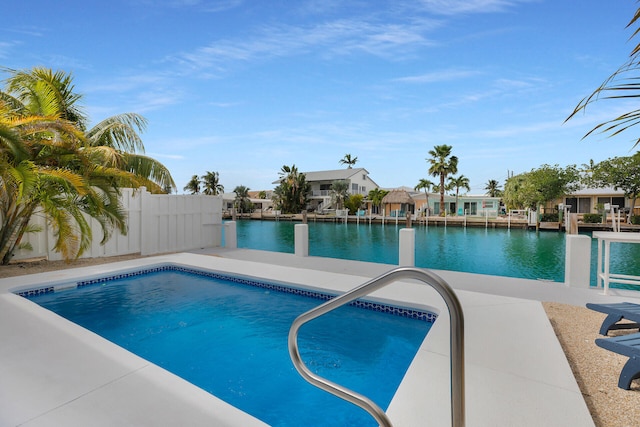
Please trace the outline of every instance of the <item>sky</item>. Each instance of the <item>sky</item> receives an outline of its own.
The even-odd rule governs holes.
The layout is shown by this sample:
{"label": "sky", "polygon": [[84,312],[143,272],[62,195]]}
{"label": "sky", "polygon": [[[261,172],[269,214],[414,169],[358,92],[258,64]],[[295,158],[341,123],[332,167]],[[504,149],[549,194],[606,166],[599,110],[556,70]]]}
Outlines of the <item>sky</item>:
{"label": "sky", "polygon": [[458,173],[470,178],[471,194],[483,194],[488,181],[494,179],[504,184],[506,177],[546,165],[579,165],[634,153],[634,131],[611,138],[601,134],[582,138],[593,126],[637,107],[625,101],[600,100],[566,123],[575,106],[627,60],[636,39],[630,39],[634,28],[626,28],[639,4],[630,0],[113,0],[10,1],[3,5],[3,24],[0,28],[0,67],[22,70],[40,66],[72,73],[76,91],[83,95],[81,102],[93,125],[112,115],[131,112],[143,115],[149,123],[142,135],[147,154],[163,163],[171,172],[180,194],[191,177],[215,170],[227,192],[242,184],[252,190],[271,190],[282,165],[295,165],[301,172],[344,168],[339,162],[349,153],[381,188],[413,187],[423,178],[438,181],[428,174],[428,153],[436,145],[448,144],[459,160]]}

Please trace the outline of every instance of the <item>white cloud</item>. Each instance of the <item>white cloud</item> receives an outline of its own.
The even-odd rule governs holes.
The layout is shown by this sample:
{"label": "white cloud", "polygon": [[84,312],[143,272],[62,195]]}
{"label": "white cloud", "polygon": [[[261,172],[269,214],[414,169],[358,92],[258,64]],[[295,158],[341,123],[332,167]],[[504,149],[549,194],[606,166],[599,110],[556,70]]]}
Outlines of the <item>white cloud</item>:
{"label": "white cloud", "polygon": [[139,3],[151,7],[161,7],[163,6],[173,8],[193,8],[207,12],[217,13],[238,7],[244,3],[244,0],[138,0]]}
{"label": "white cloud", "polygon": [[450,68],[452,69],[441,70],[414,76],[408,76],[394,79],[394,81],[406,83],[431,83],[463,79],[481,74],[477,71]]}
{"label": "white cloud", "polygon": [[32,26],[20,26],[16,27],[11,27],[3,28],[4,31],[35,37],[41,37],[45,35],[45,31],[40,27]]}
{"label": "white cloud", "polygon": [[8,57],[10,52],[15,45],[15,43],[9,42],[0,42],[0,58],[6,58]]}
{"label": "white cloud", "polygon": [[500,12],[505,10],[520,3],[533,1],[531,0],[420,0],[420,5],[426,10],[433,13],[444,15],[452,15],[474,13],[479,13]]}
{"label": "white cloud", "polygon": [[146,155],[153,158],[160,158],[176,160],[184,160],[185,156],[184,155],[176,154],[169,154],[155,153],[148,152]]}
{"label": "white cloud", "polygon": [[374,20],[354,19],[342,19],[310,26],[276,25],[262,27],[251,37],[243,39],[234,39],[218,40],[196,50],[178,55],[173,60],[196,71],[207,69],[222,71],[230,64],[236,62],[246,62],[314,53],[323,56],[340,56],[363,53],[395,60],[420,48],[435,44],[426,37],[426,33],[438,25],[435,21],[424,19],[414,19],[404,23],[381,23]]}

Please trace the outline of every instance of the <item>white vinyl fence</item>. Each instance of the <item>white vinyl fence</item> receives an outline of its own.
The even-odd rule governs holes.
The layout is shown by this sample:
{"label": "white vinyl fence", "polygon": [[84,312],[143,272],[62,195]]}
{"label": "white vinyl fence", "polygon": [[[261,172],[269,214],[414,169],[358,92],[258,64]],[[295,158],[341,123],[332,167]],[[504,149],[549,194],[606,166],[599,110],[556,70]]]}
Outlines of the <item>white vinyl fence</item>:
{"label": "white vinyl fence", "polygon": [[[90,220],[93,236],[92,246],[83,254],[81,258],[91,258],[139,253],[149,255],[220,246],[222,229],[222,198],[218,196],[192,195],[153,195],[143,187],[137,190],[122,189],[122,204],[127,213],[128,232],[125,236],[114,230],[110,238],[104,245],[100,244],[103,236],[100,225],[94,219]],[[42,214],[34,214],[30,223],[40,225],[42,232],[25,235],[22,240],[31,243],[33,250],[20,250],[15,253],[14,259],[43,258],[50,260],[61,260],[62,256],[52,250],[55,240],[51,228],[47,226],[46,221]]]}

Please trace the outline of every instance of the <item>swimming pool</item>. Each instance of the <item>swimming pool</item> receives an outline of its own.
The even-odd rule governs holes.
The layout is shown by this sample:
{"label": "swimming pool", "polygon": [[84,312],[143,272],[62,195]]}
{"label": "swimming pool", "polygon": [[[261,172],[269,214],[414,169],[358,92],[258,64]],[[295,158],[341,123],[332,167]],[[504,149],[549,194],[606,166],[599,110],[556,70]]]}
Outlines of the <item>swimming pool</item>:
{"label": "swimming pool", "polygon": [[[159,365],[273,425],[322,425],[318,420],[326,420],[328,425],[375,425],[363,411],[324,393],[307,384],[297,376],[288,358],[286,338],[291,321],[299,314],[321,303],[317,298],[328,298],[325,293],[247,279],[167,266],[144,271],[78,282],[78,290],[55,292],[53,287],[21,292],[39,304]],[[301,351],[308,364],[321,374],[367,395],[385,409],[430,326],[428,322],[387,315],[375,310],[390,310],[389,305],[367,304],[367,309],[346,306],[340,315],[320,319],[301,335]],[[435,316],[416,309],[395,310],[397,314],[433,321]],[[229,361],[238,362],[240,376],[224,377],[230,370]],[[350,377],[341,377],[346,367],[357,374]],[[339,412],[343,415],[339,420],[325,415]],[[267,388],[260,391],[253,389],[256,384]],[[364,358],[372,365],[361,364]],[[213,286],[210,279],[220,282]],[[73,287],[69,283],[60,288]]]}
{"label": "swimming pool", "polygon": [[[541,231],[452,227],[417,226],[415,236],[415,262],[417,267],[491,275],[560,282],[564,282],[565,254],[565,233]],[[317,223],[309,222],[309,255],[327,257],[398,265],[398,238],[400,225]],[[261,250],[290,253],[294,253],[294,232],[295,222],[285,221],[268,221],[242,220],[236,222],[238,247]],[[640,276],[640,245],[611,245],[611,270]],[[591,285],[596,286],[597,241],[592,239],[591,262]]]}

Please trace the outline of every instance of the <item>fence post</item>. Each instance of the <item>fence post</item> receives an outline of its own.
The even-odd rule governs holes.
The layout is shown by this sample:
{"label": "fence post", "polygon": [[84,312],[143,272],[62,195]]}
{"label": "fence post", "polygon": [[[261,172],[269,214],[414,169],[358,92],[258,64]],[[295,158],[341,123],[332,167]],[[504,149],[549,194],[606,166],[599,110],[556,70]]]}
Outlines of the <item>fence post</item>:
{"label": "fence post", "polygon": [[155,205],[155,201],[144,186],[139,189],[141,198],[140,203],[140,249],[141,255],[148,255],[157,253],[157,228],[158,218],[153,214],[157,214],[158,209]]}
{"label": "fence post", "polygon": [[591,238],[585,235],[571,234],[566,234],[566,241],[565,274],[565,285],[572,287],[590,288],[590,271],[591,249]]}
{"label": "fence post", "polygon": [[307,257],[309,254],[308,224],[296,224],[294,228],[294,232],[295,246],[294,252],[296,256]]}
{"label": "fence post", "polygon": [[400,230],[399,241],[399,266],[415,266],[415,229],[411,228],[405,228]]}
{"label": "fence post", "polygon": [[225,248],[233,249],[237,248],[237,240],[236,221],[229,221],[224,223],[225,233]]}

